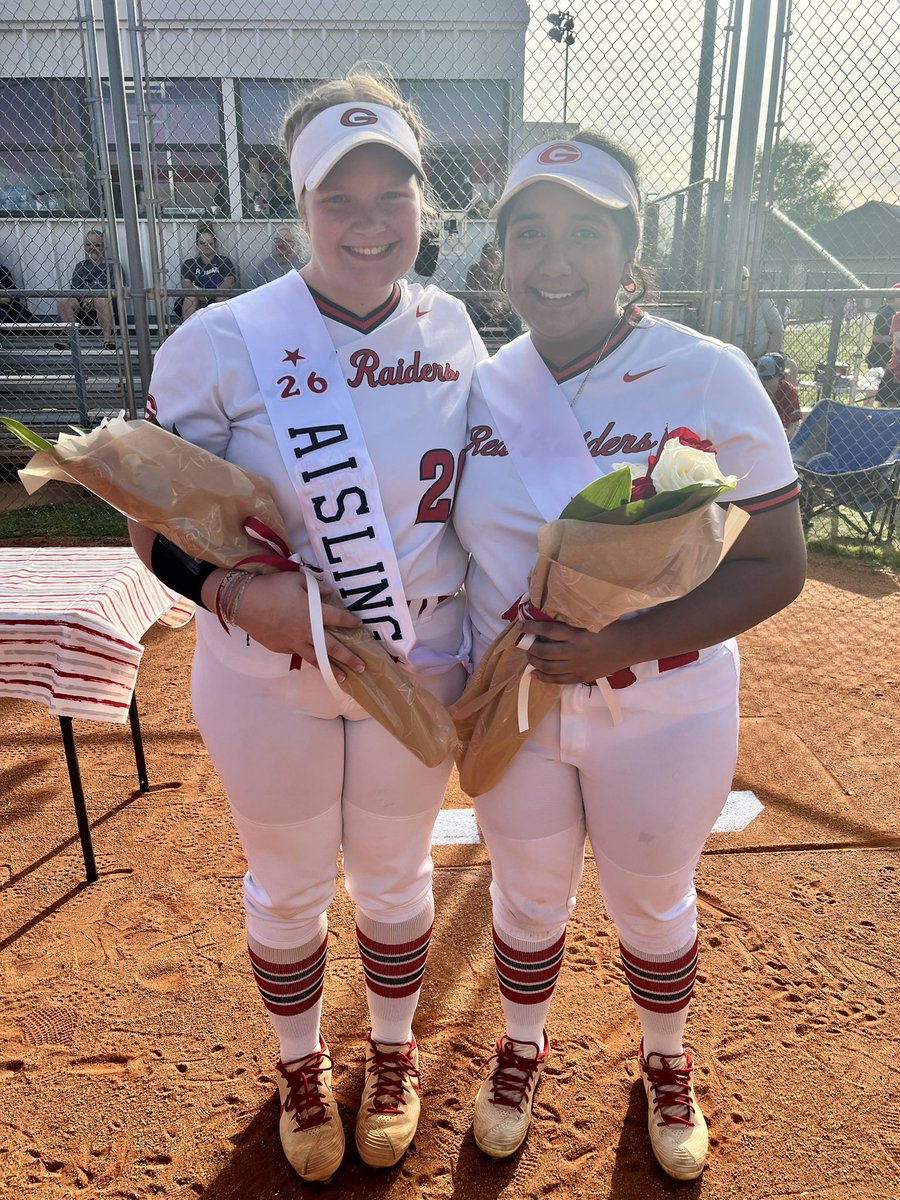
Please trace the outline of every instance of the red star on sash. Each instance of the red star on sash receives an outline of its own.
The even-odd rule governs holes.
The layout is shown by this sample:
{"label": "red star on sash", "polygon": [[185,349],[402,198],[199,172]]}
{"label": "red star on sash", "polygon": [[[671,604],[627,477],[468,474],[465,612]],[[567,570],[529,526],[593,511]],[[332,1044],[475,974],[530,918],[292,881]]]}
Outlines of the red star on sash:
{"label": "red star on sash", "polygon": [[285,356],[282,361],[285,362],[290,362],[292,365],[297,366],[299,360],[304,359],[304,356],[300,353],[299,348],[292,350],[285,350]]}

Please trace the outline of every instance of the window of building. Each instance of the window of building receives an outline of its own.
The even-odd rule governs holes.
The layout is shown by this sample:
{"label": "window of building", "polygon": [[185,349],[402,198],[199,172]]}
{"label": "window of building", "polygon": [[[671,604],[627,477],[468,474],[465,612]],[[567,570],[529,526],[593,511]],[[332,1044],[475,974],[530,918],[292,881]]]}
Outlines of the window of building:
{"label": "window of building", "polygon": [[[221,93],[218,81],[202,79],[184,79],[172,81],[152,81],[147,84],[150,148],[153,165],[156,196],[162,216],[175,217],[229,216]],[[126,96],[140,213],[146,215],[144,169],[140,158],[136,98],[132,88]],[[113,127],[108,85],[104,84],[104,108],[117,216],[121,214],[118,155],[112,140]]]}
{"label": "window of building", "polygon": [[429,179],[440,206],[445,209],[487,211],[500,194],[509,152],[509,85],[503,81],[436,80],[400,81],[399,90],[417,109],[429,133],[429,148],[426,155]]}
{"label": "window of building", "polygon": [[289,219],[296,216],[288,163],[280,148],[281,128],[284,116],[308,84],[294,80],[241,80],[236,89],[237,118],[242,189],[242,210],[244,218]]}
{"label": "window of building", "polygon": [[84,81],[74,79],[0,79],[0,214],[19,215],[87,215],[99,213],[101,206],[93,169],[89,116]]}
{"label": "window of building", "polygon": [[[475,206],[486,209],[498,197],[508,155],[509,99],[507,82],[446,80],[400,81],[399,92],[416,106],[430,134],[426,162],[430,181],[440,207],[452,210],[468,210]],[[237,85],[238,130],[242,185],[242,208],[244,217],[286,219],[295,214],[288,164],[279,146],[283,117],[310,82],[294,80],[240,80]]]}

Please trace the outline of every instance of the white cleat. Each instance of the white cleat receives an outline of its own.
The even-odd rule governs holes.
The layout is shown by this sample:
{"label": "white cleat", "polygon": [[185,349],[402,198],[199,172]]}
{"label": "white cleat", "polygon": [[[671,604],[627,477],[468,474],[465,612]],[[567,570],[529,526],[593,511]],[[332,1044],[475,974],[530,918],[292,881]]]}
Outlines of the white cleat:
{"label": "white cleat", "polygon": [[693,1085],[693,1058],[689,1055],[667,1056],[652,1052],[645,1057],[642,1044],[639,1057],[639,1065],[648,1101],[648,1129],[653,1152],[662,1169],[673,1178],[686,1181],[698,1178],[703,1171],[708,1153],[708,1132],[706,1122],[698,1104]]}
{"label": "white cleat", "polygon": [[345,1137],[332,1090],[332,1063],[326,1043],[320,1037],[320,1050],[295,1061],[277,1064],[279,1097],[281,1102],[279,1130],[283,1150],[290,1164],[300,1177],[307,1182],[328,1182],[340,1165],[344,1155]]}
{"label": "white cleat", "polygon": [[374,1042],[370,1036],[367,1040],[365,1082],[356,1124],[355,1141],[360,1157],[365,1164],[376,1169],[393,1167],[405,1154],[415,1135],[420,1113],[419,1089],[420,1085],[418,1050],[414,1039],[407,1043]]}
{"label": "white cleat", "polygon": [[535,1091],[549,1052],[548,1038],[544,1032],[543,1047],[539,1048],[536,1043],[517,1041],[505,1036],[498,1040],[495,1051],[490,1060],[489,1071],[476,1096],[473,1125],[476,1145],[492,1159],[503,1159],[512,1155],[524,1142],[531,1122]]}

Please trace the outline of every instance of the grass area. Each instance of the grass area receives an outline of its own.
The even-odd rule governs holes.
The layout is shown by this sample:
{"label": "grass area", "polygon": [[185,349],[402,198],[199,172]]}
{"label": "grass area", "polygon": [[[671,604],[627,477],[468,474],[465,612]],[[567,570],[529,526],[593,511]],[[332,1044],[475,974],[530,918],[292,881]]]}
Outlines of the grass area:
{"label": "grass area", "polygon": [[826,541],[810,538],[808,548],[810,552],[814,551],[835,557],[847,558],[900,572],[900,550],[895,543],[880,546],[864,545],[858,542],[838,541]]}
{"label": "grass area", "polygon": [[[83,501],[39,506],[33,505],[0,514],[0,545],[128,545],[126,519],[104,504]],[[890,544],[882,545],[862,544],[860,537],[838,520],[836,529],[830,516],[821,516],[814,519],[808,541],[811,550],[870,562],[874,565],[900,570],[900,542],[896,536]]]}
{"label": "grass area", "polygon": [[0,513],[0,544],[54,544],[62,546],[128,544],[127,524],[123,516],[104,504],[76,501],[68,503],[25,506],[6,513]]}
{"label": "grass area", "polygon": [[[801,378],[812,378],[818,363],[826,361],[830,336],[830,321],[825,321],[814,324],[792,325],[787,328],[784,339],[784,353],[797,361]],[[859,342],[859,324],[857,320],[847,329],[846,324],[842,326],[837,358],[837,362],[847,364],[853,370]],[[871,323],[869,323],[863,345],[863,360],[860,364],[861,374],[866,372],[864,357],[871,339]]]}

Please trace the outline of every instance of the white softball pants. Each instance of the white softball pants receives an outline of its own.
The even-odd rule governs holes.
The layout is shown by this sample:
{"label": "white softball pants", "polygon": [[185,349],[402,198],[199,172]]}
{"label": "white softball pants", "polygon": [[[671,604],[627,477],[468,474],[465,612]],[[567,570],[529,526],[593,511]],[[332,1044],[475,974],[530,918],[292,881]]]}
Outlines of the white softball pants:
{"label": "white softball pants", "polygon": [[[248,933],[265,946],[291,948],[306,943],[319,916],[327,910],[335,894],[337,859],[342,846],[347,891],[363,914],[376,922],[400,923],[420,912],[432,885],[431,835],[451,770],[451,761],[429,769],[371,718],[336,715],[316,669],[304,663],[302,670],[263,676],[242,673],[211,650],[210,639],[198,636],[192,679],[192,709],[203,740],[226,791],[248,865],[243,887]],[[453,653],[460,645],[462,597],[440,606],[433,617],[427,643]],[[465,676],[462,665],[441,674],[420,676],[421,682],[447,705],[462,692]]]}
{"label": "white softball pants", "polygon": [[696,931],[696,894],[692,877],[703,845],[723,807],[732,782],[738,739],[738,662],[735,644],[726,643],[690,665],[658,675],[655,664],[639,664],[637,683],[616,693],[622,720],[616,725],[600,689],[567,685],[560,702],[528,739],[498,785],[475,801],[477,814],[491,856],[494,921],[500,929],[529,941],[544,941],[561,933],[573,911],[584,862],[585,834],[589,835],[605,905],[623,943],[649,954],[665,955],[687,945]]}

